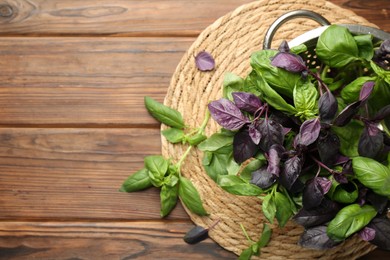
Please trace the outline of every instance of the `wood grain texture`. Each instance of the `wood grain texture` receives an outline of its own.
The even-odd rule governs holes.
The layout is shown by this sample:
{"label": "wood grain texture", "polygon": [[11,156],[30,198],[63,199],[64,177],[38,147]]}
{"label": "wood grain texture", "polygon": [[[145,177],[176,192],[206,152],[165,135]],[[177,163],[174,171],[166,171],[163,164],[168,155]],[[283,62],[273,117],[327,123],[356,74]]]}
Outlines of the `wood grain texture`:
{"label": "wood grain texture", "polygon": [[0,125],[66,125],[87,127],[92,126],[157,126],[156,121],[149,116],[144,106],[144,96],[148,95],[162,102],[172,75],[179,61],[194,39],[190,38],[88,38],[82,37],[60,38],[38,38],[11,37],[0,39]]}
{"label": "wood grain texture", "polygon": [[[160,154],[160,135],[158,129],[74,129],[52,128],[40,129],[0,128],[0,219],[118,219],[160,219],[160,202],[158,189],[152,188],[144,192],[130,193],[123,193],[117,192],[122,183],[128,176],[144,167],[143,158],[148,155]],[[168,218],[173,219],[184,219],[188,218],[180,204]]]}
{"label": "wood grain texture", "polygon": [[212,241],[208,239],[197,245],[188,245],[183,240],[184,234],[194,226],[189,221],[179,222],[153,221],[146,222],[137,221],[133,222],[8,222],[0,222],[0,259],[17,259],[21,260],[36,259],[92,259],[96,260],[103,259],[216,259],[236,259],[235,255],[224,250]]}

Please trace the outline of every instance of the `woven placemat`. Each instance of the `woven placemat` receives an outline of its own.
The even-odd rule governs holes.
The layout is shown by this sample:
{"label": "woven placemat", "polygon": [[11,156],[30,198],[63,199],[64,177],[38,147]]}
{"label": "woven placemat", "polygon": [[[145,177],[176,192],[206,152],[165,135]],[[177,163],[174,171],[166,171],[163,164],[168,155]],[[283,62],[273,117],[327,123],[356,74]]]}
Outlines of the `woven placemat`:
{"label": "woven placemat", "polygon": [[[253,52],[261,49],[264,36],[271,23],[277,18],[288,11],[300,9],[312,10],[326,17],[331,23],[358,24],[377,27],[354,13],[328,2],[321,0],[261,0],[242,6],[220,18],[201,33],[197,40],[193,43],[180,62],[173,76],[165,100],[165,104],[178,110],[183,114],[186,124],[196,127],[203,121],[208,102],[220,98],[223,79],[226,72],[230,72],[245,77],[250,70],[250,56]],[[263,223],[267,222],[261,211],[261,201],[256,198],[232,195],[219,188],[214,181],[209,178],[202,166],[202,153],[194,148],[183,165],[182,174],[186,177],[190,178],[200,193],[206,210],[211,214],[206,217],[200,217],[186,210],[193,222],[205,227],[220,219],[218,225],[210,231],[210,237],[224,248],[237,254],[249,246],[247,241],[240,227],[240,223],[244,225],[249,235],[253,240],[257,240],[260,235]],[[367,253],[375,247],[356,236],[333,249],[322,251],[304,249],[296,244],[303,229],[291,221],[282,229],[272,225],[273,233],[270,244],[261,250],[261,258],[272,259],[311,259],[315,258],[332,259],[354,259]],[[305,19],[297,19],[284,24],[274,37],[273,46],[278,46],[283,39],[292,39],[305,32],[319,26],[316,22]],[[216,68],[210,72],[200,72],[195,66],[194,56],[204,49],[212,54],[216,62]],[[171,145],[162,137],[162,154],[167,157],[180,158],[186,148],[180,145]],[[210,135],[219,129],[215,121],[211,120],[205,132]]]}

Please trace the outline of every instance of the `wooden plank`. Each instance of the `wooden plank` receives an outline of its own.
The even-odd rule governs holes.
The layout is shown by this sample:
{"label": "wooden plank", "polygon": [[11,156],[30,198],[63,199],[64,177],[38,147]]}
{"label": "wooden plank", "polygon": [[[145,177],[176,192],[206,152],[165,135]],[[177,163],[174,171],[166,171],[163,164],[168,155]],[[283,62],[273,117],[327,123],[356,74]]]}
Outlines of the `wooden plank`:
{"label": "wooden plank", "polygon": [[83,259],[185,259],[189,257],[193,259],[236,259],[235,255],[223,249],[210,239],[195,245],[188,245],[182,239],[184,235],[193,225],[189,221],[181,222],[163,222],[159,221],[145,222],[99,222],[95,223],[81,222],[0,222],[0,259],[7,259]]}
{"label": "wooden plank", "polygon": [[5,0],[1,2],[0,23],[6,26],[0,26],[0,35],[95,35],[158,36],[195,36],[221,16],[243,4],[253,0],[193,0],[189,1],[171,0],[144,1],[128,0],[117,0],[113,1],[95,0],[74,1],[70,0],[21,0],[17,1]]}
{"label": "wooden plank", "polygon": [[[133,219],[160,219],[160,205],[159,192],[155,187],[142,192],[130,193],[117,192],[125,178],[143,167],[143,160],[146,155],[161,154],[159,129],[69,129],[0,128],[0,219],[114,219],[118,220]],[[182,207],[178,206],[171,215],[170,219],[189,219]]]}
{"label": "wooden plank", "polygon": [[[206,27],[220,17],[240,6],[254,0],[189,0],[185,1],[175,0],[136,1],[118,0],[113,1],[95,0],[74,1],[70,0],[21,0],[17,1],[3,0],[0,6],[0,24],[5,25],[0,27],[0,35],[91,35],[152,36],[196,36]],[[386,28],[390,29],[390,25],[388,0],[373,0],[369,1],[363,0],[329,0],[331,2],[353,11],[374,23],[379,24]],[[383,9],[378,9],[379,5]]]}
{"label": "wooden plank", "polygon": [[179,61],[194,39],[188,38],[86,38],[79,37],[71,38],[42,38],[10,37],[0,39],[0,125],[56,125],[77,126],[81,124],[85,127],[92,126],[157,126],[156,121],[149,116],[143,104],[144,95],[148,95],[160,101],[164,98],[172,75]]}

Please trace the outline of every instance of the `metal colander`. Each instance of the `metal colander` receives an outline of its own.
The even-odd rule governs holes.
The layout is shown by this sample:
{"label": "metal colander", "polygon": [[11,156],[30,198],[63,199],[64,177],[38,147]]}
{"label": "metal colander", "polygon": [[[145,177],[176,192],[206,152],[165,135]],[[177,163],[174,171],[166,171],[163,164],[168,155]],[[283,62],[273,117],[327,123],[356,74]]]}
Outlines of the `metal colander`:
{"label": "metal colander", "polygon": [[[299,36],[288,42],[290,47],[295,47],[301,44],[305,44],[307,47],[307,51],[301,54],[300,54],[310,68],[314,68],[321,65],[316,55],[315,48],[319,37],[331,24],[326,18],[315,12],[307,10],[294,10],[281,16],[273,22],[266,33],[263,44],[263,49],[270,49],[272,40],[278,29],[285,23],[296,18],[307,18],[316,21],[322,26],[307,32]],[[372,34],[374,43],[390,39],[390,34],[382,30],[372,27],[354,24],[337,24],[346,27],[353,35]],[[390,65],[389,63],[387,69],[390,69]]]}

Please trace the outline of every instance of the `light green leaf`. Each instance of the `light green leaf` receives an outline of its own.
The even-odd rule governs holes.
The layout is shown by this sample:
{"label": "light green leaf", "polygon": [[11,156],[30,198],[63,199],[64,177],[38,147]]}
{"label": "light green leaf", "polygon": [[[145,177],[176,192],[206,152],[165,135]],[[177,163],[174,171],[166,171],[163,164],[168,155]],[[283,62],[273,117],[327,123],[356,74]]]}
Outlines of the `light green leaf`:
{"label": "light green leaf", "polygon": [[354,36],[354,38],[358,47],[359,55],[359,57],[366,59],[368,61],[370,61],[372,58],[374,54],[373,41],[372,43],[373,37],[371,34],[363,34],[365,35],[360,35]]}
{"label": "light green leaf", "polygon": [[332,129],[336,134],[339,138],[340,142],[340,152],[344,155],[352,158],[355,157],[359,155],[358,150],[358,145],[360,137],[361,134],[363,130],[363,126],[360,122],[355,120],[350,120],[352,121],[345,126],[343,127],[332,127]]}
{"label": "light green leaf", "polygon": [[262,211],[264,215],[268,220],[271,224],[272,224],[276,214],[276,203],[275,205],[274,197],[272,193],[266,195],[263,200],[262,203]]}
{"label": "light green leaf", "polygon": [[208,215],[208,214],[204,208],[199,194],[195,187],[190,180],[184,177],[180,177],[179,190],[179,195],[184,205],[192,212],[198,215],[203,216]]}
{"label": "light green leaf", "polygon": [[128,192],[132,192],[142,190],[150,187],[153,186],[150,179],[147,168],[143,168],[130,176],[125,180],[121,187],[120,191]]}
{"label": "light green leaf", "polygon": [[244,79],[232,73],[229,72],[225,74],[223,84],[223,97],[228,99],[233,101],[232,92],[238,92],[243,91],[244,85]]}
{"label": "light green leaf", "polygon": [[182,129],[185,127],[183,119],[181,114],[176,110],[164,105],[161,103],[149,97],[144,97],[145,106],[151,115],[160,122],[172,127],[180,129]]}
{"label": "light green leaf", "polygon": [[262,234],[257,244],[259,248],[265,247],[269,242],[271,238],[272,233],[272,229],[266,224],[264,224]]}
{"label": "light green leaf", "polygon": [[182,142],[184,138],[184,134],[185,135],[183,130],[175,128],[169,128],[162,131],[162,135],[171,143],[175,144],[176,143]]}
{"label": "light green leaf", "polygon": [[376,78],[374,77],[369,77],[365,76],[363,77],[359,77],[344,87],[341,92],[341,96],[343,100],[347,103],[351,103],[358,100],[359,99],[360,91],[364,83],[366,83],[368,81],[375,81]]}
{"label": "light green leaf", "polygon": [[309,81],[308,81],[303,84],[296,85],[294,89],[293,94],[294,105],[297,111],[296,115],[302,117],[304,120],[309,119],[315,116],[318,112],[317,100],[318,98],[318,92],[314,84]]}
{"label": "light green leaf", "polygon": [[224,147],[228,146],[233,144],[233,135],[229,135],[225,133],[215,133],[207,139],[206,140],[202,142],[197,146],[199,150],[204,151],[210,151],[212,152]]}
{"label": "light green leaf", "polygon": [[175,207],[177,203],[178,197],[178,187],[177,185],[172,187],[165,185],[163,185],[160,192],[161,208],[160,213],[162,218],[168,215]]}
{"label": "light green leaf", "polygon": [[284,227],[293,214],[293,210],[291,207],[290,201],[289,200],[283,193],[279,192],[275,192],[275,196],[274,200],[276,208],[276,218],[280,227]]}
{"label": "light green leaf", "polygon": [[244,196],[258,196],[262,194],[263,192],[264,191],[255,185],[245,182],[244,180],[237,176],[231,175],[221,175],[219,176],[218,177],[218,185],[226,191],[232,194]]}
{"label": "light green leaf", "polygon": [[144,160],[146,169],[148,170],[149,176],[151,180],[151,181],[155,187],[160,187],[163,183],[164,177],[167,171],[169,166],[169,162],[161,156],[146,156]]}

